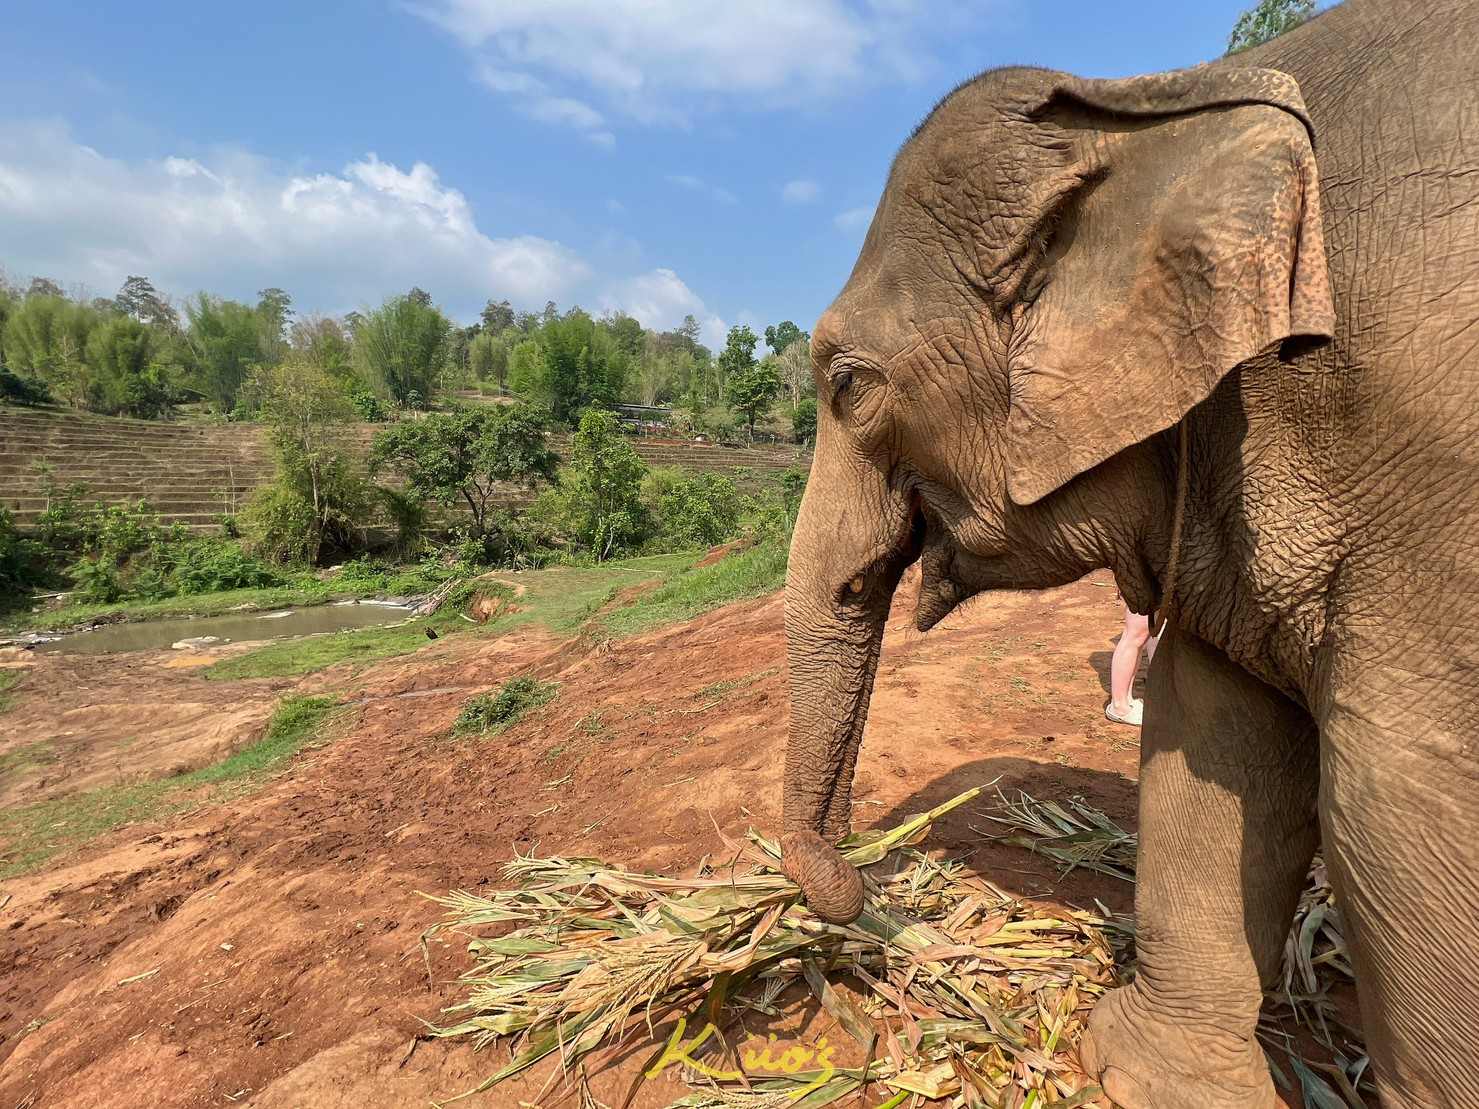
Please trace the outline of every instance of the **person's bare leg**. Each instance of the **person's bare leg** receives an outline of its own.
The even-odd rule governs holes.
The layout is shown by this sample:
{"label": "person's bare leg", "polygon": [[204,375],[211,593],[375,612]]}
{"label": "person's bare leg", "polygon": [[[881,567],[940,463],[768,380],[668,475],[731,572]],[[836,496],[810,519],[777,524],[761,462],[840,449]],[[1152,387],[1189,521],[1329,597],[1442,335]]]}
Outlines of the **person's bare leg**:
{"label": "person's bare leg", "polygon": [[1133,684],[1138,669],[1140,654],[1149,639],[1148,617],[1131,612],[1125,607],[1125,623],[1111,660],[1110,707],[1114,716],[1123,719],[1132,719],[1134,713]]}

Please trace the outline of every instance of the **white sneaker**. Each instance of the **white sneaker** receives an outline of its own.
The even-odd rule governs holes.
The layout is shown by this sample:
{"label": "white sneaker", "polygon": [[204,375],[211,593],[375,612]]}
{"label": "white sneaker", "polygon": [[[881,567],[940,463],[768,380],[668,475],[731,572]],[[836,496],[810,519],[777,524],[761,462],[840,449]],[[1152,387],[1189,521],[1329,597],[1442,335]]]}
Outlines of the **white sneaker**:
{"label": "white sneaker", "polygon": [[1123,714],[1117,711],[1112,702],[1106,704],[1104,712],[1107,719],[1113,722],[1136,727],[1141,727],[1143,715],[1143,700],[1132,698],[1129,703],[1129,708]]}

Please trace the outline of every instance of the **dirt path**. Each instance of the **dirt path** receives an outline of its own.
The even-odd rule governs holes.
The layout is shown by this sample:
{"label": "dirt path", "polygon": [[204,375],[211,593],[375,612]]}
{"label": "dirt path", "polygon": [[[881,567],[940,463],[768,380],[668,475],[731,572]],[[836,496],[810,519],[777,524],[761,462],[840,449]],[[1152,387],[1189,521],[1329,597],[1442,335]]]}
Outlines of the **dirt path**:
{"label": "dirt path", "polygon": [[[0,933],[0,1104],[46,1106],[405,1106],[456,1095],[497,1066],[497,1057],[414,1036],[451,998],[466,955],[455,938],[431,948],[430,981],[417,939],[437,911],[415,894],[488,885],[513,850],[592,855],[638,867],[685,869],[721,846],[714,825],[731,835],[778,824],[786,716],[780,598],[733,606],[678,628],[594,648],[525,628],[498,639],[455,637],[359,673],[328,671],[301,681],[211,683],[142,654],[125,663],[54,655],[36,660],[27,691],[89,688],[120,703],[154,704],[139,729],[155,747],[235,713],[261,715],[286,691],[347,690],[355,705],[341,735],[251,796],[154,826],[128,828],[49,872],[3,883]],[[983,781],[1051,798],[1077,793],[1133,827],[1137,733],[1103,721],[1104,684],[1119,612],[1107,574],[1053,592],[982,597],[925,637],[906,627],[913,597],[904,596],[891,623],[858,780],[856,824],[887,824]],[[1034,896],[1129,909],[1130,886],[1091,874],[1064,881],[1029,853],[982,842],[979,810],[953,813],[932,840],[1004,887]],[[562,683],[559,698],[502,736],[484,741],[448,740],[447,730],[466,697],[529,670]],[[594,1077],[597,1095],[619,1103],[631,1063]],[[537,1079],[471,1103],[511,1107],[536,1096]],[[657,1082],[635,1104],[661,1106],[679,1090]]]}

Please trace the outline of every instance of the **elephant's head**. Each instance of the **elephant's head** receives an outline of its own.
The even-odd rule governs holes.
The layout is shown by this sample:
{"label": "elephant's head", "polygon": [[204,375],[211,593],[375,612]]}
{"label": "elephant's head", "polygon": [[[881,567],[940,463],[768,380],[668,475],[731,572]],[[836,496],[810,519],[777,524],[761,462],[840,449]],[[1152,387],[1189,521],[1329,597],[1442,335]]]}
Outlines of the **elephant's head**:
{"label": "elephant's head", "polygon": [[1043,588],[1110,565],[1132,605],[1145,612],[1156,595],[1154,544],[1164,548],[1165,495],[1148,496],[1146,439],[1177,424],[1237,364],[1292,340],[1328,338],[1334,323],[1322,241],[1312,127],[1293,79],[1273,71],[1215,65],[1128,80],[1083,80],[1039,69],[988,72],[947,97],[899,152],[852,276],[816,327],[812,347],[819,416],[816,458],[791,549],[786,600],[792,716],[785,775],[785,865],[821,915],[846,920],[862,904],[860,879],[827,844],[849,827],[851,784],[887,613],[903,569],[922,557],[922,586],[915,620],[924,631],[970,595],[988,588]]}

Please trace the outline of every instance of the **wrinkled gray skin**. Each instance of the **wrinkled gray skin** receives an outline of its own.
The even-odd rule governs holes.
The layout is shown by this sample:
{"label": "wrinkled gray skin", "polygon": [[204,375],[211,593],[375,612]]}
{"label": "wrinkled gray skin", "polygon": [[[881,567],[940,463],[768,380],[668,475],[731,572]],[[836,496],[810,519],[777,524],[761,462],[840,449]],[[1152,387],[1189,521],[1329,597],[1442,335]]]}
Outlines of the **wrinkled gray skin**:
{"label": "wrinkled gray skin", "polygon": [[[786,593],[792,713],[785,786],[786,864],[818,910],[839,919],[857,911],[858,878],[826,846],[849,829],[851,786],[887,612],[903,568],[922,559],[921,630],[983,589],[1052,587],[1107,566],[1137,612],[1165,604],[1174,621],[1151,670],[1141,764],[1138,979],[1097,1006],[1081,1055],[1113,1099],[1129,1109],[1260,1109],[1276,1102],[1254,1031],[1262,984],[1275,974],[1302,878],[1321,838],[1348,924],[1368,1041],[1384,1106],[1479,1106],[1479,712],[1479,5],[1469,2],[1353,0],[1263,48],[1183,73],[1103,83],[1022,68],[988,73],[949,96],[900,153],[851,279],[814,331],[820,440],[792,551]],[[1181,426],[1189,459],[1179,574],[1170,598],[1166,590]]]}

